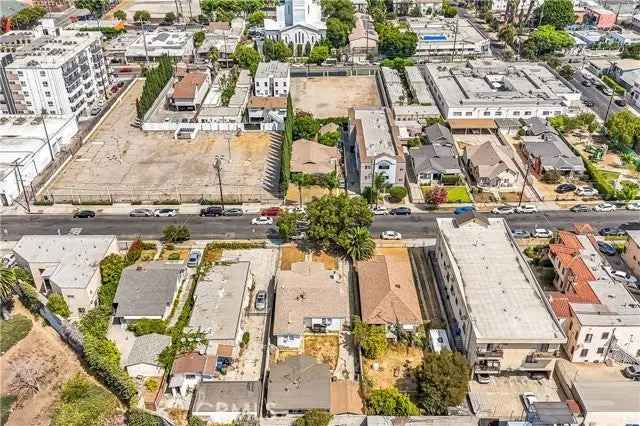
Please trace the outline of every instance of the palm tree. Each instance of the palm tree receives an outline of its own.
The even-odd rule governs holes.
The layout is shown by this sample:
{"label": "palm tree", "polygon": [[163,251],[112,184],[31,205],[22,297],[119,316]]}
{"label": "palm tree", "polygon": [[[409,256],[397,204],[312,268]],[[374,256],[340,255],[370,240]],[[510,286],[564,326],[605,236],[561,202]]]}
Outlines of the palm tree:
{"label": "palm tree", "polygon": [[346,232],[348,233],[342,242],[342,246],[353,261],[366,260],[373,256],[375,248],[375,244],[372,239],[368,229],[365,227],[356,227]]}
{"label": "palm tree", "polygon": [[3,305],[12,299],[13,295],[17,292],[17,288],[20,282],[33,284],[33,280],[30,274],[24,269],[15,265],[13,268],[0,267],[0,304]]}
{"label": "palm tree", "polygon": [[383,189],[387,179],[386,175],[382,173],[377,173],[379,174],[375,174],[373,182],[372,190],[375,197],[375,206],[378,207],[378,200]]}
{"label": "palm tree", "polygon": [[290,179],[292,183],[296,183],[298,187],[299,197],[299,206],[302,207],[303,203],[302,186],[304,185],[305,181],[304,175],[301,173],[294,173],[296,174],[292,174]]}
{"label": "palm tree", "polygon": [[639,187],[635,183],[624,181],[626,182],[622,182],[622,188],[619,192],[621,197],[626,201],[630,201],[635,200],[639,192]]}

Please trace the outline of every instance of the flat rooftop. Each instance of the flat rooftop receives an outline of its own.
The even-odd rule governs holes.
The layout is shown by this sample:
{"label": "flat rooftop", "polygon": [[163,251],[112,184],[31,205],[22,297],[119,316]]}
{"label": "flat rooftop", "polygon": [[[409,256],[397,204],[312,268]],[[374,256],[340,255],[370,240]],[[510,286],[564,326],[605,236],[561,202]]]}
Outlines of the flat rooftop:
{"label": "flat rooftop", "polygon": [[430,91],[422,74],[419,68],[415,66],[407,66],[405,69],[405,73],[408,84],[414,96],[417,103],[423,105],[434,105],[435,103]]}
{"label": "flat rooftop", "polygon": [[516,63],[506,63],[498,60],[488,59],[467,61],[467,63],[433,63],[424,65],[424,70],[447,104],[451,106],[478,106],[490,104],[500,104],[504,106],[531,105],[542,106],[546,105],[555,106],[565,105],[567,96],[572,96],[577,93],[561,81],[543,65],[535,63],[520,62]]}
{"label": "flat rooftop", "polygon": [[604,382],[603,381],[585,382],[574,382],[574,393],[578,402],[587,413],[592,412],[636,412],[640,413],[640,383],[628,380],[626,381]]}
{"label": "flat rooftop", "polygon": [[457,48],[461,48],[465,45],[484,43],[488,44],[489,40],[482,35],[467,19],[453,18],[446,18],[439,16],[433,17],[407,17],[406,21],[410,29],[418,35],[418,49],[451,49],[455,41]]}
{"label": "flat rooftop", "polygon": [[285,78],[289,76],[289,65],[290,64],[276,61],[272,61],[268,62],[259,62],[255,75],[255,79],[262,78]]}
{"label": "flat rooftop", "polygon": [[386,67],[381,67],[385,87],[388,94],[393,105],[401,105],[408,102],[407,101],[403,83],[399,74],[395,69],[390,68]]}
{"label": "flat rooftop", "polygon": [[101,33],[96,31],[61,31],[60,36],[42,36],[34,43],[27,48],[21,50],[21,55],[15,59],[16,60],[5,68],[9,70],[14,69],[37,68],[35,69],[58,68],[64,64],[94,42],[99,43],[101,39]]}
{"label": "flat rooftop", "polygon": [[361,134],[365,152],[361,153],[368,157],[375,157],[379,155],[388,155],[394,157],[398,155],[392,134],[392,130],[387,119],[387,111],[383,108],[364,108],[362,109],[353,109],[353,116],[358,123],[355,125],[358,127],[357,132],[361,132],[358,136],[359,138]]}
{"label": "flat rooftop", "polygon": [[150,56],[160,56],[164,54],[171,56],[181,56],[191,54],[193,47],[193,42],[192,33],[180,30],[170,31],[160,29],[153,32],[146,33],[146,51],[145,53],[144,39],[142,34],[133,42],[129,46],[126,51],[126,56],[145,56],[146,52]]}
{"label": "flat rooftop", "polygon": [[458,226],[454,218],[437,218],[437,225],[455,262],[454,266],[459,272],[461,290],[479,343],[517,342],[562,343],[567,340],[554,317],[546,299],[526,261],[520,252],[505,221],[500,218],[486,218],[487,224],[472,220]]}

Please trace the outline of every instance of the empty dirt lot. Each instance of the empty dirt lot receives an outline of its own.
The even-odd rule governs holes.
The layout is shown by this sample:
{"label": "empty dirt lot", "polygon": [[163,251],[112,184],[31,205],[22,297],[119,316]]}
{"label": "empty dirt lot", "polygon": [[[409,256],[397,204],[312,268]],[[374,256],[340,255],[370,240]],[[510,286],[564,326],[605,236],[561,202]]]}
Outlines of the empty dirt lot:
{"label": "empty dirt lot", "polygon": [[[42,194],[53,194],[56,202],[81,201],[85,202],[112,197],[114,202],[141,201],[157,201],[179,199],[183,202],[197,201],[204,195],[206,199],[218,200],[218,180],[214,164],[216,155],[223,155],[221,174],[225,197],[242,201],[272,200],[279,178],[279,139],[272,134],[261,132],[244,132],[238,136],[228,133],[199,132],[194,140],[175,140],[172,132],[145,132],[130,125],[135,119],[135,100],[142,92],[143,80],[138,80],[122,97],[91,137]],[[231,162],[228,152],[230,148]]]}
{"label": "empty dirt lot", "polygon": [[373,107],[382,105],[374,76],[336,76],[334,77],[303,77],[291,79],[293,101],[293,105],[296,111],[300,110],[311,113],[315,118],[344,117],[348,116],[348,109],[352,107]]}

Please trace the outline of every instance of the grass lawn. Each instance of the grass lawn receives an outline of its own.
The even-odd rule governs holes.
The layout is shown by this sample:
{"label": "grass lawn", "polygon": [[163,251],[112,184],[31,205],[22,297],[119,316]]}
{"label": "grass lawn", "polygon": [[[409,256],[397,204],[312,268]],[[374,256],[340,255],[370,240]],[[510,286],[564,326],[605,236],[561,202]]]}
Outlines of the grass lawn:
{"label": "grass lawn", "polygon": [[6,321],[0,321],[0,353],[4,353],[21,340],[28,335],[32,327],[32,320],[22,315],[15,315],[14,317]]}
{"label": "grass lawn", "polygon": [[452,186],[450,187],[444,187],[447,191],[447,203],[468,203],[472,202],[471,198],[465,186]]}
{"label": "grass lawn", "polygon": [[11,408],[17,397],[13,395],[2,395],[0,398],[0,424],[5,425],[11,412]]}
{"label": "grass lawn", "polygon": [[[170,250],[163,248],[160,255],[160,260],[180,260],[182,261],[186,260],[189,254],[190,250],[186,248],[178,248]],[[178,257],[179,255],[179,259],[175,259],[177,253]]]}
{"label": "grass lawn", "polygon": [[315,358],[329,366],[330,370],[335,370],[338,361],[339,353],[339,335],[304,335],[304,354]]}
{"label": "grass lawn", "polygon": [[615,172],[607,170],[600,169],[601,174],[605,177],[607,181],[611,184],[619,177],[620,173]]}

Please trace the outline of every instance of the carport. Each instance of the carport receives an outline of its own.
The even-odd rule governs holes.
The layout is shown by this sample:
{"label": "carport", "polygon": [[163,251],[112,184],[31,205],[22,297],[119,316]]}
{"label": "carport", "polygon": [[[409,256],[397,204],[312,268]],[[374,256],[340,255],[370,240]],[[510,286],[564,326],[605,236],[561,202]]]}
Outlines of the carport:
{"label": "carport", "polygon": [[453,134],[495,134],[498,126],[493,119],[448,119],[449,126]]}

